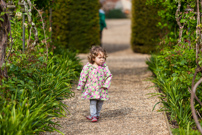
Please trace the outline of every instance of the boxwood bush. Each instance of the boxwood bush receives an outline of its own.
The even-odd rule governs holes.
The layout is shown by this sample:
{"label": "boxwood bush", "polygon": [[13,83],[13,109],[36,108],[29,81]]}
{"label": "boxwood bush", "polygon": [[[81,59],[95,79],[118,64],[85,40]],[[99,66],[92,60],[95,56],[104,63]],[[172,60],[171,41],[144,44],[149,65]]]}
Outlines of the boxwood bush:
{"label": "boxwood bush", "polygon": [[57,5],[55,11],[53,12],[54,37],[55,41],[59,42],[59,44],[61,43],[66,46],[65,47],[70,49],[73,50],[79,50],[79,52],[87,52],[92,45],[99,45],[100,41],[99,34],[99,11],[99,1],[97,0],[84,1],[78,0],[57,0]]}
{"label": "boxwood bush", "polygon": [[132,26],[131,41],[131,45],[132,49],[134,52],[145,53],[149,53],[155,51],[155,48],[158,43],[158,38],[160,33],[160,29],[156,26],[159,21],[159,17],[157,12],[160,7],[157,6],[159,5],[146,5],[146,1],[148,0],[133,0],[132,3]]}
{"label": "boxwood bush", "polygon": [[111,9],[113,10],[108,10],[110,11],[106,12],[106,18],[111,19],[116,19],[127,18],[126,14],[121,11],[123,10],[119,9]]}

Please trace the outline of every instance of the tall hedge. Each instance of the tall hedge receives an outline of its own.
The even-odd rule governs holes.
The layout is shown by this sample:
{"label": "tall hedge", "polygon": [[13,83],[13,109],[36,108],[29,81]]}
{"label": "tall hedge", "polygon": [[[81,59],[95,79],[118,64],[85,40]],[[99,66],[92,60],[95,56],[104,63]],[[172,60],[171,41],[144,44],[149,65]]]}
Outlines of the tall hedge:
{"label": "tall hedge", "polygon": [[54,44],[55,43],[57,43],[58,46],[66,47],[66,48],[68,47],[69,35],[69,26],[68,28],[69,22],[69,16],[70,12],[69,7],[71,0],[57,0],[56,2],[55,0],[53,4],[55,5],[52,16],[53,26],[53,32],[52,36]]}
{"label": "tall hedge", "polygon": [[53,14],[54,14],[54,19],[53,21],[55,30],[54,37],[60,37],[56,40],[60,42],[60,44],[72,50],[79,50],[79,52],[87,52],[92,45],[98,45],[100,44],[99,27],[99,1],[97,0],[57,0],[57,4],[59,4],[59,5]]}
{"label": "tall hedge", "polygon": [[158,15],[158,5],[146,5],[146,1],[148,0],[133,0],[132,3],[132,25],[131,42],[131,46],[134,52],[143,53],[149,53],[155,51],[156,46],[158,43],[158,38],[160,33],[160,29],[156,26],[159,21],[160,17]]}

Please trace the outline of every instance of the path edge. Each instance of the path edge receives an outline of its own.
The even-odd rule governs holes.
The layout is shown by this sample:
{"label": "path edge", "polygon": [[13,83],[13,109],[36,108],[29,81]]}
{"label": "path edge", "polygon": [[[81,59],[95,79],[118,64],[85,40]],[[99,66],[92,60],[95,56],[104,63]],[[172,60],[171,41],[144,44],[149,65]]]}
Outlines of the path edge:
{"label": "path edge", "polygon": [[[164,116],[166,123],[167,128],[169,132],[169,135],[173,135],[171,129],[167,116],[165,111],[163,111]],[[162,106],[163,106],[162,102],[161,105]]]}

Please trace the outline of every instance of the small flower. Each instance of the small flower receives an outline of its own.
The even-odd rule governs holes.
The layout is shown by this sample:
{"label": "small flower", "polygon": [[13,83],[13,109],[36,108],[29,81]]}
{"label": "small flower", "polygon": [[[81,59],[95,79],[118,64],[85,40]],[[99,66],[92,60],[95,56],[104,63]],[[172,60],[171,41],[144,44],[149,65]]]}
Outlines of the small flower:
{"label": "small flower", "polygon": [[46,43],[46,42],[45,38],[43,41],[42,39],[42,43]]}
{"label": "small flower", "polygon": [[27,26],[27,23],[24,23],[24,25],[27,29],[28,24]]}
{"label": "small flower", "polygon": [[45,12],[43,10],[39,10],[39,14],[41,15]]}
{"label": "small flower", "polygon": [[15,15],[18,19],[22,18],[22,13],[20,12],[16,12],[16,15]]}
{"label": "small flower", "polygon": [[52,30],[52,27],[49,27],[49,32],[53,31]]}

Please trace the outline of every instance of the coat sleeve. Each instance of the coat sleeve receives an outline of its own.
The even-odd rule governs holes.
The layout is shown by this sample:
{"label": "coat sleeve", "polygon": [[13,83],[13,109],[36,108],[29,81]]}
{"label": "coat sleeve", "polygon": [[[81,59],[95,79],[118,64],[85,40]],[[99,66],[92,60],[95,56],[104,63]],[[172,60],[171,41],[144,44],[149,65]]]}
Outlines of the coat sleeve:
{"label": "coat sleeve", "polygon": [[108,70],[108,66],[106,66],[105,69],[105,76],[106,78],[104,83],[103,88],[109,89],[110,85],[111,85],[112,75],[109,69]]}
{"label": "coat sleeve", "polygon": [[100,21],[100,29],[102,32],[103,28],[108,27],[106,25],[105,18],[105,14],[101,13],[99,13]]}
{"label": "coat sleeve", "polygon": [[82,70],[80,74],[80,77],[77,88],[78,90],[82,90],[86,83],[88,77],[89,71],[88,66],[85,65]]}
{"label": "coat sleeve", "polygon": [[101,19],[103,24],[104,29],[106,27],[107,27],[105,20],[105,14],[103,14]]}

